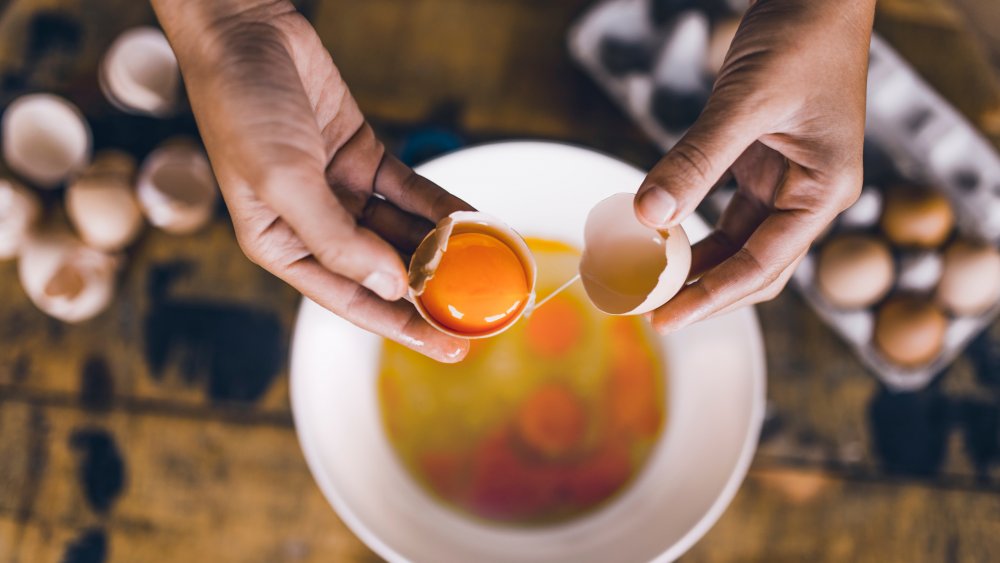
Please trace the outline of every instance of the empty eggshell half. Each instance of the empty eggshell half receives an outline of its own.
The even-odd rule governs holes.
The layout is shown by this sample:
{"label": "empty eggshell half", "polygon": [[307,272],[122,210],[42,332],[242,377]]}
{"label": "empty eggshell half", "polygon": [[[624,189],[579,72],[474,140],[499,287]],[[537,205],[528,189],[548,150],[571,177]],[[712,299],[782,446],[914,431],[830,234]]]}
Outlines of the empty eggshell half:
{"label": "empty eggshell half", "polygon": [[10,169],[32,183],[44,188],[55,187],[69,176],[85,167],[90,158],[91,144],[91,132],[83,116],[75,105],[60,97],[49,94],[31,94],[16,99],[7,107],[2,120],[2,134],[3,156]]}
{"label": "empty eggshell half", "polygon": [[27,188],[12,180],[6,179],[0,179],[0,260],[6,260],[16,257],[24,244],[40,215],[41,207],[38,197]]}
{"label": "empty eggshell half", "polygon": [[149,155],[144,161],[138,177],[136,191],[141,209],[151,224],[173,234],[188,234],[198,230],[210,221],[218,199],[218,190],[210,163],[202,150],[187,141],[175,141],[162,146]]}
{"label": "empty eggshell half", "polygon": [[634,315],[647,313],[666,303],[684,286],[691,269],[691,245],[682,226],[675,226],[664,233],[645,226],[636,218],[633,204],[634,194],[622,193],[607,198],[594,207],[587,218],[584,235],[584,248],[579,268],[582,282],[589,298],[598,309],[611,315]]}
{"label": "empty eggshell half", "polygon": [[18,261],[18,273],[22,287],[33,303],[42,311],[50,316],[68,323],[82,322],[96,316],[108,306],[114,294],[115,278],[118,263],[115,258],[105,253],[87,246],[67,232],[53,231],[30,237],[23,248]]}
{"label": "empty eggshell half", "polygon": [[122,33],[111,45],[103,58],[99,72],[99,80],[101,88],[108,100],[124,112],[157,116],[167,116],[176,110],[181,94],[181,81],[177,60],[164,34],[158,29],[151,27],[137,27]]}
{"label": "empty eggshell half", "polygon": [[[467,212],[460,211],[451,214],[439,222],[422,241],[415,251],[411,258],[408,270],[409,280],[409,299],[424,319],[438,330],[453,336],[476,339],[494,336],[513,326],[534,303],[537,272],[537,265],[525,241],[519,234],[497,218],[481,212]],[[448,242],[451,237],[462,233],[482,233],[493,237],[504,243],[516,256],[524,269],[529,293],[528,299],[504,323],[484,332],[473,334],[458,332],[446,326],[433,317],[420,300],[428,283],[434,276],[448,247]]]}
{"label": "empty eggshell half", "polygon": [[115,150],[97,154],[94,162],[67,190],[65,204],[70,221],[85,243],[101,250],[118,251],[129,245],[140,233],[144,223],[133,185],[135,170],[134,160],[127,154]]}

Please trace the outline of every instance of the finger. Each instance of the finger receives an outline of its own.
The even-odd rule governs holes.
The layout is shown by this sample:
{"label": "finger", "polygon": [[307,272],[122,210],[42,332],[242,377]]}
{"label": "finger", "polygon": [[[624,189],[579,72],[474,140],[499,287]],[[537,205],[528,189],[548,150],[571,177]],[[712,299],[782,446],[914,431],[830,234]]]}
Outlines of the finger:
{"label": "finger", "polygon": [[638,190],[635,202],[636,216],[649,227],[661,229],[676,225],[690,214],[739,157],[763,133],[762,111],[749,111],[728,102],[726,97],[713,95],[701,116],[692,127],[649,173]]}
{"label": "finger", "polygon": [[821,232],[824,223],[815,212],[807,210],[774,211],[737,252],[676,295],[673,299],[653,313],[652,320],[655,327],[662,332],[671,332],[708,317],[736,302],[767,287],[778,279],[783,271],[800,255],[807,250],[812,240]]}
{"label": "finger", "polygon": [[329,270],[361,284],[387,300],[397,300],[406,292],[406,270],[395,249],[371,231],[358,225],[353,215],[342,207],[327,184],[321,170],[311,170],[308,166],[287,165],[269,167],[269,175],[258,188],[263,200],[288,223],[320,264]]}
{"label": "finger", "polygon": [[429,221],[421,217],[403,211],[391,203],[376,197],[371,197],[362,211],[360,223],[382,237],[405,255],[412,254],[423,239],[435,225]]}
{"label": "finger", "polygon": [[399,343],[440,362],[451,363],[457,362],[464,358],[469,348],[469,341],[441,333],[423,320],[411,304],[405,301],[387,302],[350,280],[330,272],[312,258],[305,258],[274,273],[315,302],[359,327]]}
{"label": "finger", "polygon": [[716,313],[712,316],[724,315],[741,308],[770,301],[780,295],[797,269],[802,260],[805,258],[806,254],[802,254],[787,268],[782,273],[776,281],[765,288],[740,300]]}
{"label": "finger", "polygon": [[435,223],[456,211],[473,211],[473,207],[429,180],[417,174],[391,154],[386,154],[377,171],[374,184],[375,191],[403,210],[426,218]]}
{"label": "finger", "polygon": [[692,265],[690,279],[695,279],[731,256],[743,246],[752,234],[767,217],[771,211],[769,207],[743,190],[738,190],[720,217],[715,229],[709,236],[692,246]]}

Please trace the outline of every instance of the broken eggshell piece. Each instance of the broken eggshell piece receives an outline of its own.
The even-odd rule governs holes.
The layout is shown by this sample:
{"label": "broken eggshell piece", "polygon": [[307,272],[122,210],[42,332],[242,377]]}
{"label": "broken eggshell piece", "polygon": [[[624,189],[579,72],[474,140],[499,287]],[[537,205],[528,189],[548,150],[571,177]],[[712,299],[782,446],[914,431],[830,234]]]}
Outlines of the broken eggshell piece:
{"label": "broken eggshell piece", "polygon": [[121,250],[135,240],[142,229],[144,222],[132,183],[135,173],[135,162],[130,156],[119,151],[107,151],[98,154],[94,162],[67,190],[65,204],[70,221],[84,242],[100,250],[113,251]]}
{"label": "broken eggshell piece", "polygon": [[584,235],[584,249],[579,268],[584,288],[591,302],[603,312],[614,315],[635,315],[647,313],[663,305],[679,292],[686,282],[691,266],[691,246],[685,230],[679,225],[662,232],[643,225],[636,217],[633,204],[634,194],[622,193],[610,197],[597,204],[588,215]]}
{"label": "broken eggshell piece", "polygon": [[31,94],[16,99],[7,107],[2,120],[2,147],[3,157],[10,169],[37,186],[45,188],[55,188],[69,176],[85,167],[90,158],[92,137],[90,129],[78,108],[67,100],[51,94]]}
{"label": "broken eggshell piece", "polygon": [[209,222],[215,209],[218,193],[212,168],[204,152],[186,140],[177,140],[166,144],[157,149],[146,158],[140,170],[136,191],[141,209],[151,224],[171,234],[191,234]]}
{"label": "broken eggshell piece", "polygon": [[5,179],[0,179],[0,261],[11,259],[17,256],[38,219],[41,212],[41,204],[36,194],[13,180]]}
{"label": "broken eggshell piece", "polygon": [[30,237],[23,248],[18,261],[18,273],[22,287],[33,303],[42,311],[48,315],[68,323],[82,322],[95,316],[107,308],[113,298],[118,260],[110,255],[87,246],[65,231],[50,231]]}
{"label": "broken eggshell piece", "polygon": [[[523,238],[515,231],[498,219],[485,213],[460,211],[453,213],[439,222],[423,240],[412,255],[409,266],[409,298],[423,318],[438,330],[452,336],[475,339],[491,337],[501,333],[517,322],[534,304],[537,267],[533,256]],[[498,239],[511,250],[521,264],[527,281],[528,297],[503,322],[486,331],[472,334],[457,331],[443,324],[430,313],[421,300],[428,283],[434,276],[448,248],[450,237],[466,233],[479,233]]]}
{"label": "broken eggshell piece", "polygon": [[103,58],[99,72],[99,80],[102,91],[110,102],[119,109],[128,113],[141,114],[163,117],[175,112],[181,95],[180,74],[176,58],[164,34],[158,29],[146,26],[131,29],[121,34],[110,47]]}

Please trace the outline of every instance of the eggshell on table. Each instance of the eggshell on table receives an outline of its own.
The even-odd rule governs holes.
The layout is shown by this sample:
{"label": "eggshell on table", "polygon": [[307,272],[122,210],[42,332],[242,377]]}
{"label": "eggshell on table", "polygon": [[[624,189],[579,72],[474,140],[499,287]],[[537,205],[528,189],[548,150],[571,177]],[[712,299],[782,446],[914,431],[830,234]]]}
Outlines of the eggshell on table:
{"label": "eggshell on table", "polygon": [[92,138],[89,126],[77,107],[63,98],[50,94],[30,94],[18,98],[9,104],[2,117],[2,146],[3,158],[11,170],[38,187],[47,188],[56,187],[68,177],[86,166],[90,158]]}
{"label": "eggshell on table", "polygon": [[78,234],[89,245],[102,250],[117,251],[129,245],[141,232],[144,222],[134,188],[135,164],[129,155],[116,151],[98,153],[93,164],[67,189],[65,202],[68,216]]}
{"label": "eggshell on table", "polygon": [[201,149],[186,140],[174,140],[163,145],[147,156],[140,169],[136,190],[140,207],[150,224],[172,234],[190,234],[205,226],[212,218],[218,199],[218,190],[212,169],[207,157]]}
{"label": "eggshell on table", "polygon": [[177,109],[181,95],[181,79],[178,64],[172,49],[162,31],[153,27],[144,26],[127,30],[116,38],[103,57],[99,71],[99,80],[101,88],[108,100],[119,109],[131,113],[159,116],[169,115]]}
{"label": "eggshell on table", "polygon": [[23,289],[34,304],[42,311],[48,315],[68,323],[82,322],[95,316],[107,308],[113,298],[118,260],[105,253],[87,246],[67,232],[59,231],[49,231],[30,237],[23,248],[18,261],[18,274]]}
{"label": "eggshell on table", "polygon": [[976,315],[986,312],[1000,301],[1000,253],[993,245],[961,240],[951,244],[944,253],[943,264],[943,271],[936,295],[938,302],[949,311],[957,315]]}
{"label": "eggshell on table", "polygon": [[612,196],[597,204],[589,214],[585,225],[584,248],[579,267],[582,283],[591,302],[603,312],[615,315],[635,315],[647,313],[659,307],[675,296],[685,284],[691,268],[691,247],[686,232],[678,225],[663,233],[640,223],[635,214],[633,202],[635,194],[621,193]]}
{"label": "eggshell on table", "polygon": [[16,181],[0,178],[0,260],[8,260],[17,256],[41,214],[41,204],[36,194]]}

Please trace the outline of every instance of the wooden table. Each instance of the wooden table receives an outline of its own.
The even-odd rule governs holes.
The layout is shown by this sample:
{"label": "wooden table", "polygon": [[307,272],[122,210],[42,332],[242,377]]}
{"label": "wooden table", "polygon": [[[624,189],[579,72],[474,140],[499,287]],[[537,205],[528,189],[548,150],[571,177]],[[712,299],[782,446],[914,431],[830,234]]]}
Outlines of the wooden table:
{"label": "wooden table", "polygon": [[[176,238],[150,231],[130,252],[118,299],[110,311],[81,326],[67,326],[46,318],[28,302],[17,283],[14,264],[0,264],[0,562],[76,561],[362,561],[378,559],[336,518],[310,477],[295,438],[288,405],[287,346],[298,300],[296,293],[242,258],[224,213],[196,236]],[[903,396],[887,393],[793,293],[758,308],[767,340],[769,413],[759,452],[745,484],[720,522],[683,560],[688,561],[868,560],[873,561],[989,561],[1000,556],[1000,324],[984,337],[928,390]],[[657,152],[566,57],[564,31],[590,0],[317,0],[303,3],[367,113],[392,145],[429,125],[450,129],[469,142],[516,137],[553,138],[596,147],[645,167],[655,162]],[[10,0],[0,3],[0,103],[25,90],[43,89],[66,93],[81,105],[93,124],[98,146],[121,145],[141,156],[164,137],[195,129],[189,116],[162,122],[120,116],[105,106],[93,75],[100,53],[122,28],[153,22],[147,5],[136,0]],[[877,27],[950,99],[996,141],[1000,141],[1000,13],[993,0],[882,0]]]}

